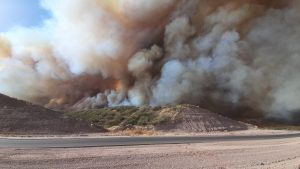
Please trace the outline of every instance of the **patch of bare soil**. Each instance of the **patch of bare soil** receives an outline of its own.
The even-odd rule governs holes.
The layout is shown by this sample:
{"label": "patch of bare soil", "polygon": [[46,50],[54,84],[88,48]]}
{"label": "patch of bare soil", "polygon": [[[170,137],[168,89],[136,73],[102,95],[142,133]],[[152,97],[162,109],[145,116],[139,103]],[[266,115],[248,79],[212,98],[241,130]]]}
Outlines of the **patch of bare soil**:
{"label": "patch of bare soil", "polygon": [[232,131],[245,130],[254,127],[250,125],[242,122],[236,121],[220,115],[201,108],[196,106],[190,105],[177,105],[179,106],[172,107],[162,108],[159,113],[165,116],[169,116],[171,120],[162,124],[155,126],[156,130],[168,131],[185,132],[209,132],[228,131]]}
{"label": "patch of bare soil", "polygon": [[35,105],[22,101],[15,99],[2,95],[0,95],[0,133],[5,134],[65,134],[87,132],[91,132],[96,130],[90,127],[89,124],[85,123],[66,117],[62,113],[54,111]]}

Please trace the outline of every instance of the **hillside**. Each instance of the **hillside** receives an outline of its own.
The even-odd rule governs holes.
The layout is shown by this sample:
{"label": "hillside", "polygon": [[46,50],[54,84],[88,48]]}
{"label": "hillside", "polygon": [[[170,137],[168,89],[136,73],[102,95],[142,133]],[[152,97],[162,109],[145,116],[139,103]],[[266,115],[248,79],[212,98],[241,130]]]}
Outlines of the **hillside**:
{"label": "hillside", "polygon": [[249,125],[245,123],[239,122],[209,111],[192,105],[184,105],[157,107],[135,107],[131,106],[123,107],[106,108],[80,111],[74,111],[67,113],[58,112],[39,106],[2,95],[0,95],[0,134],[64,134],[79,133],[111,131],[119,131],[137,129],[170,132],[203,132],[226,131],[247,130]]}
{"label": "hillside", "polygon": [[209,111],[201,108],[197,106],[189,105],[178,105],[180,106],[170,107],[164,108],[160,110],[159,114],[164,115],[171,117],[167,122],[156,126],[156,129],[161,130],[172,131],[195,132],[204,132],[225,131],[229,131],[246,130],[251,126],[242,122],[236,121],[218,114]]}
{"label": "hillside", "polygon": [[2,95],[0,95],[0,134],[66,134],[86,132],[91,132],[95,130],[90,127],[88,123],[81,122],[67,117],[62,113],[53,111],[45,108],[22,101],[15,99]]}
{"label": "hillside", "polygon": [[198,107],[191,105],[179,105],[175,106],[155,107],[121,107],[87,110],[76,112],[72,112],[68,113],[68,115],[81,120],[89,122],[98,127],[105,128],[109,130],[123,130],[130,129],[143,128],[147,130],[151,129],[156,131],[175,132],[203,132],[226,131],[247,130],[250,125],[227,118],[220,115]]}

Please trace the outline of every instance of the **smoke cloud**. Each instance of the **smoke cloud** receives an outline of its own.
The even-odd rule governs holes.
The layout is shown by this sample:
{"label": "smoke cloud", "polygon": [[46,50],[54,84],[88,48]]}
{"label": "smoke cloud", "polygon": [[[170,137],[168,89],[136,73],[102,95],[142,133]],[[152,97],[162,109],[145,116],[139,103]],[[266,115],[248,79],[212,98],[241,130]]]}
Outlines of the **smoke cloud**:
{"label": "smoke cloud", "polygon": [[52,13],[52,18],[44,21],[43,27],[29,28],[18,28],[0,34],[0,92],[7,95],[45,105],[51,108],[66,108],[85,109],[109,106],[132,105],[149,105],[153,106],[174,104],[189,103],[230,113],[262,113],[266,116],[270,116],[289,120],[291,114],[300,111],[300,76],[298,72],[300,67],[300,2],[292,0],[168,0],[114,0],[44,0],[40,3]]}

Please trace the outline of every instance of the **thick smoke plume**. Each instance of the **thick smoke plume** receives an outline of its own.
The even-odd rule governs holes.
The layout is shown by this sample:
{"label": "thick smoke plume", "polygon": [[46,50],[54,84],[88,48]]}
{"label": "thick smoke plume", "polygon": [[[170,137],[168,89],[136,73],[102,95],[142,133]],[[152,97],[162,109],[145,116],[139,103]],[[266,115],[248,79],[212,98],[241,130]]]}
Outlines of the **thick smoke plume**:
{"label": "thick smoke plume", "polygon": [[255,114],[262,113],[268,116],[273,116],[288,119],[292,113],[300,111],[300,2],[291,0],[150,0],[44,0],[40,3],[53,14],[53,18],[44,21],[43,27],[29,28],[17,28],[8,32],[0,33],[0,92],[11,96],[45,105],[52,108],[74,108],[81,109],[125,105],[149,105],[153,106],[186,103],[195,104],[229,113],[242,114],[246,112]]}

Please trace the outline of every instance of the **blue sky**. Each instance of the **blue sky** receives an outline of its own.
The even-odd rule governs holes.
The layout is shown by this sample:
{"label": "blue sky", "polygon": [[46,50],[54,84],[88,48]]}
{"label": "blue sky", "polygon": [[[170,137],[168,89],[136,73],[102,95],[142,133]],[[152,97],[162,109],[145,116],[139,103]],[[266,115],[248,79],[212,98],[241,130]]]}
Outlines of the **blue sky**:
{"label": "blue sky", "polygon": [[30,27],[40,25],[42,22],[42,20],[49,17],[49,13],[40,6],[39,0],[0,0],[0,32],[10,31],[9,30],[16,26],[21,26]]}

